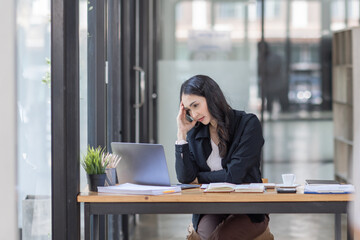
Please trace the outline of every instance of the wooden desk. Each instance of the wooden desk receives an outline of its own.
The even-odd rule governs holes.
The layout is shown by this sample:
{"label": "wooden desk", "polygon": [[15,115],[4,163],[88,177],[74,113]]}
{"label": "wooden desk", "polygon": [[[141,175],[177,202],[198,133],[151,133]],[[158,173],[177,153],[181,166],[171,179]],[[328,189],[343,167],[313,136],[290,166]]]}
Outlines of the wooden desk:
{"label": "wooden desk", "polygon": [[341,239],[341,213],[347,213],[348,202],[352,200],[352,195],[348,194],[305,194],[301,193],[291,194],[278,194],[274,191],[270,191],[263,193],[204,193],[199,189],[188,189],[180,193],[156,196],[132,195],[120,195],[101,193],[80,193],[77,198],[78,202],[83,202],[85,210],[84,214],[85,222],[85,240],[96,239],[96,228],[91,229],[91,216],[93,216],[93,226],[97,226],[97,215],[112,214],[182,214],[187,213],[226,214],[277,213],[335,213],[335,239]]}

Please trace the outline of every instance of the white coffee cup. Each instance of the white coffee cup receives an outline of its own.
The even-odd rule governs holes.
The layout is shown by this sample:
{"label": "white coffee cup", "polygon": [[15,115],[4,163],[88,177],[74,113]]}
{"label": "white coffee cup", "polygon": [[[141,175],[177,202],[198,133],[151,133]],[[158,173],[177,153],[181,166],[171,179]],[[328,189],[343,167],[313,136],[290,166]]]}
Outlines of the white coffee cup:
{"label": "white coffee cup", "polygon": [[282,176],[283,184],[287,186],[291,186],[295,184],[296,176],[295,174],[282,174]]}

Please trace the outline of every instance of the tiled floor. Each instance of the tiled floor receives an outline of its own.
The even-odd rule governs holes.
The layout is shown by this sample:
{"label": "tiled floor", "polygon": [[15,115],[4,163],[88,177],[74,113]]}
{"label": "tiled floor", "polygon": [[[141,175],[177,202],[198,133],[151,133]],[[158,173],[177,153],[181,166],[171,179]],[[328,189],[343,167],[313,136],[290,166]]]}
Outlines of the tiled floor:
{"label": "tiled floor", "polygon": [[[284,121],[275,121],[267,122],[264,126],[264,136],[266,143],[264,149],[264,159],[263,176],[269,179],[270,182],[281,183],[281,174],[287,172],[295,173],[297,177],[296,183],[304,183],[304,179],[311,178],[333,179],[334,175],[334,166],[332,162],[333,151],[332,142],[332,120],[306,121],[293,121],[288,119]],[[277,240],[304,240],[323,240],[334,239],[334,215],[328,214],[271,214],[270,227],[272,232]],[[187,233],[186,229],[191,220],[191,215],[142,215],[137,217],[137,226],[133,229],[133,233],[131,239],[136,240],[176,240],[184,239]],[[343,230],[343,239],[346,239],[346,216],[342,216]]]}

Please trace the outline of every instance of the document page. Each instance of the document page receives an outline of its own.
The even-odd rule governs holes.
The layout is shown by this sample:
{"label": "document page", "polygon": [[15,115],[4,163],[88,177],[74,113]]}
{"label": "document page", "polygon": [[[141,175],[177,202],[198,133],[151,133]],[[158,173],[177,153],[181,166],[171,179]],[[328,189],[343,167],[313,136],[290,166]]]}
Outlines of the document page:
{"label": "document page", "polygon": [[171,193],[180,192],[181,190],[180,186],[161,186],[143,185],[128,183],[124,183],[126,184],[122,184],[114,186],[102,187],[98,187],[98,192],[111,193],[127,194],[140,195],[156,195],[167,194]]}
{"label": "document page", "polygon": [[353,193],[354,191],[355,190],[353,185],[349,184],[329,184],[315,185],[307,184],[304,189],[304,193]]}

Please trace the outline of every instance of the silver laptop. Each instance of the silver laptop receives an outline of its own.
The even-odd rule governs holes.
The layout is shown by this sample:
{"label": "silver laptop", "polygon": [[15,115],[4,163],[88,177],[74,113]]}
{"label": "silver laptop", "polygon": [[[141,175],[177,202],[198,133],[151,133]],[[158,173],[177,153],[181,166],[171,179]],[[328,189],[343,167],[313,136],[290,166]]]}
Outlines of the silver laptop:
{"label": "silver laptop", "polygon": [[163,146],[159,144],[133,143],[113,142],[111,144],[112,152],[122,157],[116,168],[119,183],[131,183],[149,185],[170,186],[170,180]]}

